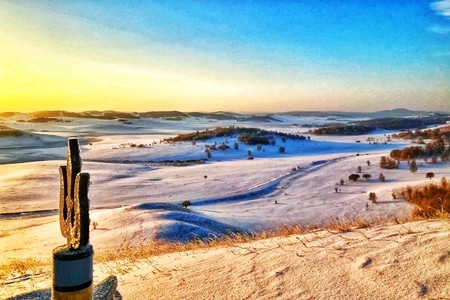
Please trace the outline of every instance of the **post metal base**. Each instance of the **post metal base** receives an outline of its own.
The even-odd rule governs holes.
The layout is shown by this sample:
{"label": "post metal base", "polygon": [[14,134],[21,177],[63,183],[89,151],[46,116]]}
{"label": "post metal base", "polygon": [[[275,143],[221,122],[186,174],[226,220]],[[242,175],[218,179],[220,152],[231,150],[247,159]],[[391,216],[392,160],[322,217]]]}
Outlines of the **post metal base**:
{"label": "post metal base", "polygon": [[66,245],[58,247],[53,250],[53,274],[52,299],[62,299],[92,299],[93,290],[92,286],[93,280],[93,256],[94,252],[92,247],[89,243],[88,245],[77,249],[71,249]]}

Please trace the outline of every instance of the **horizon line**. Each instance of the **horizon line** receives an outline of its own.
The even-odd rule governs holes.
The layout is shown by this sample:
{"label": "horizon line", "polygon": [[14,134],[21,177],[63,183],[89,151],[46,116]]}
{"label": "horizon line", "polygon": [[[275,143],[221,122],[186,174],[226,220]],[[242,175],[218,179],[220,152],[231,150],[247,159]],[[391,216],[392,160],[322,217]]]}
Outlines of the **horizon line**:
{"label": "horizon line", "polygon": [[9,113],[18,113],[29,114],[45,112],[58,112],[79,113],[100,112],[98,113],[111,112],[137,114],[143,113],[160,112],[176,112],[188,114],[191,113],[218,114],[218,113],[247,114],[281,114],[304,113],[371,113],[388,112],[403,111],[427,113],[450,113],[450,111],[442,110],[437,110],[411,109],[400,107],[401,108],[387,109],[382,110],[360,111],[336,110],[298,110],[276,111],[255,111],[251,112],[237,111],[222,110],[212,111],[194,110],[190,111],[186,111],[174,109],[164,110],[145,110],[141,111],[131,110],[125,110],[103,109],[105,110],[98,109],[78,110],[56,109],[30,110],[22,110],[18,111],[8,110],[0,110],[0,114]]}

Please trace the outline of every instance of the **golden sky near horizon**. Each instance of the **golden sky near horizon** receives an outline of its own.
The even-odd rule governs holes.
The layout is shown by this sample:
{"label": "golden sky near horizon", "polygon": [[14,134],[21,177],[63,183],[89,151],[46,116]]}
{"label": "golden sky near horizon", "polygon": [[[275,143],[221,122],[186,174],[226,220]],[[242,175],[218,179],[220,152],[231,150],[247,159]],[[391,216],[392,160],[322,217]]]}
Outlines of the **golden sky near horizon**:
{"label": "golden sky near horizon", "polygon": [[[345,6],[294,4],[282,1],[279,5],[245,4],[237,12],[232,6],[213,1],[208,9],[189,1],[177,7],[170,2],[162,4],[155,3],[137,4],[62,1],[56,4],[45,1],[31,1],[24,3],[5,0],[0,5],[0,111],[70,110],[74,111],[95,110],[149,111],[154,110],[263,112],[275,112],[293,110],[332,110],[365,111],[399,108],[434,110],[450,110],[450,65],[446,27],[435,27],[439,15],[446,16],[445,6],[412,6],[411,11],[390,28],[376,23],[380,17],[390,21],[392,8],[388,1],[382,6],[373,8],[374,20],[357,4]],[[422,21],[420,29],[412,18],[423,11],[436,12],[433,19]],[[327,11],[338,31],[334,31],[325,20],[317,20]],[[355,16],[354,21],[334,15],[335,11]],[[396,30],[409,37],[402,40]],[[371,28],[378,28],[380,32],[372,32]]]}

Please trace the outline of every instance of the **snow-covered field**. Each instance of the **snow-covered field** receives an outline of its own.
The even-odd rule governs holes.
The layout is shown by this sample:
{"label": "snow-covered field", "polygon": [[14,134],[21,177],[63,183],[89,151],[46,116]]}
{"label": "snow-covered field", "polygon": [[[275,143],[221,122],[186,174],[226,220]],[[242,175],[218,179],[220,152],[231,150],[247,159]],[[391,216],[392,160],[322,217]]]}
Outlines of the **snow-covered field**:
{"label": "snow-covered field", "polygon": [[[420,165],[417,174],[410,173],[405,162],[396,170],[381,170],[378,165],[381,155],[388,155],[390,150],[407,146],[411,141],[395,140],[386,143],[387,132],[377,132],[362,136],[316,136],[309,133],[307,128],[292,124],[322,124],[330,121],[323,118],[307,118],[278,116],[279,122],[252,122],[220,121],[198,118],[171,121],[156,119],[133,120],[133,124],[124,124],[115,120],[65,119],[71,122],[35,124],[17,122],[12,118],[2,120],[1,125],[27,132],[24,136],[0,138],[0,262],[13,258],[48,257],[53,248],[65,242],[60,233],[57,214],[59,191],[58,166],[66,164],[67,137],[79,137],[84,171],[91,175],[90,197],[90,219],[98,223],[97,230],[91,230],[91,243],[97,251],[141,244],[154,239],[186,241],[193,237],[213,237],[232,231],[244,232],[274,229],[281,225],[320,226],[331,223],[359,219],[373,221],[394,216],[400,218],[409,216],[412,207],[402,199],[392,200],[392,190],[431,181],[425,178],[425,172],[435,172],[435,181],[444,176],[450,177],[450,164]],[[281,142],[278,138],[275,146],[263,146],[262,150],[239,143],[239,150],[232,149],[236,137],[181,143],[159,143],[163,139],[182,133],[229,125],[261,128],[310,136],[310,140]],[[180,167],[157,163],[166,160],[206,160],[205,146],[216,142],[229,144],[231,149],[212,151],[212,157],[204,163]],[[349,181],[348,176],[357,171],[359,165],[364,173],[372,175],[370,180]],[[368,201],[369,192],[376,192],[378,199],[377,205]],[[188,199],[192,204],[186,209],[179,204]],[[386,176],[386,182],[377,181],[380,172]],[[279,146],[285,147],[286,153],[278,153]],[[249,149],[254,159],[248,160]],[[142,147],[130,147],[131,143]],[[339,185],[342,178],[345,185]]]}
{"label": "snow-covered field", "polygon": [[[58,166],[65,164],[67,137],[79,137],[84,171],[90,173],[91,183],[89,194],[92,220],[105,230],[92,232],[92,242],[110,240],[109,236],[121,236],[109,243],[132,244],[155,238],[186,241],[193,236],[215,236],[230,231],[247,231],[268,230],[280,225],[320,226],[338,220],[363,219],[372,220],[388,217],[409,215],[411,207],[401,200],[393,201],[391,195],[393,189],[426,181],[425,173],[433,169],[438,179],[449,174],[449,165],[423,165],[416,174],[409,173],[405,164],[398,170],[382,170],[377,166],[381,155],[387,155],[391,149],[404,147],[410,141],[394,140],[386,143],[387,132],[378,132],[363,136],[316,136],[310,134],[309,129],[292,124],[325,124],[329,119],[277,116],[278,122],[255,122],[218,121],[202,118],[190,118],[179,121],[169,121],[155,118],[133,120],[132,124],[124,124],[115,120],[78,119],[66,118],[67,122],[33,124],[5,119],[2,125],[28,132],[21,137],[0,138],[0,209],[2,222],[17,222],[16,216],[4,214],[30,212],[34,217],[44,214],[55,214],[58,207],[59,183]],[[262,150],[240,143],[238,151],[233,148],[235,137],[198,141],[194,146],[191,142],[159,143],[163,139],[182,133],[229,125],[253,127],[305,135],[311,140],[277,140],[275,146],[265,145]],[[156,163],[167,160],[206,160],[205,146],[216,143],[231,145],[230,149],[212,151],[212,157],[204,163],[180,167]],[[373,177],[369,180],[348,181],[348,175],[357,171],[358,166]],[[4,234],[2,258],[17,257],[18,250],[8,254],[8,238],[14,238],[9,234]],[[368,203],[368,192],[376,192],[379,204]],[[179,205],[186,199],[193,204],[186,209]],[[383,184],[376,179],[381,172],[387,177]],[[286,153],[278,153],[279,146],[285,147]],[[249,149],[254,160],[247,160]],[[59,236],[55,225],[55,243]],[[345,182],[344,186],[338,185],[342,178]],[[142,147],[130,147],[131,143]]]}

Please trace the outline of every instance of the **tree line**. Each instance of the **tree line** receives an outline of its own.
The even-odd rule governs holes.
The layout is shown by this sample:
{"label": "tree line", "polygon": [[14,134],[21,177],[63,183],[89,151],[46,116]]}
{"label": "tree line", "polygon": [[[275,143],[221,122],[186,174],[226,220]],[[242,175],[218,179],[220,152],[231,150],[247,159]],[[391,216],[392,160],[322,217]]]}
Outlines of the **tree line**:
{"label": "tree line", "polygon": [[407,160],[421,158],[425,158],[431,157],[433,161],[437,162],[438,155],[442,161],[448,161],[450,156],[450,146],[446,146],[445,140],[439,139],[438,140],[434,140],[424,145],[419,145],[407,147],[403,149],[395,149],[390,152],[390,157],[395,160]]}
{"label": "tree line", "polygon": [[398,133],[392,134],[393,139],[394,138],[403,139],[419,139],[419,141],[423,139],[432,139],[430,140],[439,139],[443,139],[450,140],[450,124],[449,126],[445,126],[437,128],[422,130],[418,130],[412,131],[410,130]]}
{"label": "tree line", "polygon": [[190,141],[200,140],[204,141],[212,138],[237,136],[238,140],[248,145],[255,145],[259,144],[266,145],[275,145],[275,137],[280,137],[284,142],[286,139],[297,140],[310,140],[310,137],[306,137],[302,135],[299,135],[274,131],[265,130],[257,128],[235,127],[236,126],[222,127],[218,126],[213,129],[207,129],[203,131],[198,131],[185,134],[180,134],[174,137],[167,138],[162,141],[167,142]]}

